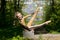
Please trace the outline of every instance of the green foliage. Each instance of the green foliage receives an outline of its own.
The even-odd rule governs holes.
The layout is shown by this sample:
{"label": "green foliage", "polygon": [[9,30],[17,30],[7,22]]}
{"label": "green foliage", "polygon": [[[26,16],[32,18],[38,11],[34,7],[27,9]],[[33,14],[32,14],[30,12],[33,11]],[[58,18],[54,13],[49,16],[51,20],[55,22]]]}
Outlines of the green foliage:
{"label": "green foliage", "polygon": [[[23,1],[19,1],[19,5],[14,3],[16,2],[17,4],[17,1],[15,0],[3,0],[5,1],[1,0],[1,8],[0,15],[1,13],[0,18],[0,22],[2,26],[4,25],[6,27],[10,26],[14,26],[13,23],[13,22],[15,19],[14,20],[15,14],[15,12],[18,11],[22,13],[22,11]],[[17,24],[19,24],[18,22]]]}
{"label": "green foliage", "polygon": [[[22,36],[22,33],[23,29],[22,29],[20,24],[19,23],[17,19],[16,22],[17,25],[13,25],[13,22],[16,20],[14,19],[15,13],[15,7],[14,9],[15,6],[14,1],[16,0],[3,0],[5,1],[1,0],[2,1],[1,4],[2,6],[3,4],[2,8],[0,8],[1,9],[0,14],[0,40],[11,40],[12,39],[13,40],[18,38],[15,38],[17,35]],[[18,11],[21,12],[23,11],[21,11],[23,4],[19,4],[19,8]],[[22,40],[22,38],[20,39]],[[20,2],[21,2],[21,1],[20,0]],[[17,5],[16,4],[16,6],[17,6]]]}
{"label": "green foliage", "polygon": [[7,3],[6,1],[6,6],[5,11],[6,15],[5,13],[6,18],[5,18],[7,26],[8,25],[12,25],[13,24],[14,12],[14,4],[13,3],[8,1]]}
{"label": "green foliage", "polygon": [[53,34],[59,34],[59,32],[50,30],[50,33]]}
{"label": "green foliage", "polygon": [[14,39],[21,39],[22,35],[22,31],[20,27],[21,26],[17,27],[14,27],[10,28],[12,27],[2,29],[1,27],[0,30],[0,40],[4,40],[11,39],[9,40]]}
{"label": "green foliage", "polygon": [[60,0],[54,0],[54,3],[52,5],[48,6],[47,5],[46,12],[46,20],[52,19],[51,20],[53,21],[48,25],[46,26],[48,27],[44,27],[49,31],[53,30],[59,32],[60,32]]}

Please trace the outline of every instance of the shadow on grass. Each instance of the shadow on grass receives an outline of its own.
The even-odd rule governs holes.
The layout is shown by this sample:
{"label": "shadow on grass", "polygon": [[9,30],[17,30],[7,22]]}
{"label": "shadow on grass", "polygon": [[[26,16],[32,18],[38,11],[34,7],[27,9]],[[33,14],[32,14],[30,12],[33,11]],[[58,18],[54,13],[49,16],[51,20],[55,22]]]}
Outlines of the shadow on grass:
{"label": "shadow on grass", "polygon": [[22,27],[9,27],[7,28],[0,28],[0,40],[7,40],[7,39],[15,37],[19,35],[21,38],[22,36],[22,30],[24,30],[20,28]]}

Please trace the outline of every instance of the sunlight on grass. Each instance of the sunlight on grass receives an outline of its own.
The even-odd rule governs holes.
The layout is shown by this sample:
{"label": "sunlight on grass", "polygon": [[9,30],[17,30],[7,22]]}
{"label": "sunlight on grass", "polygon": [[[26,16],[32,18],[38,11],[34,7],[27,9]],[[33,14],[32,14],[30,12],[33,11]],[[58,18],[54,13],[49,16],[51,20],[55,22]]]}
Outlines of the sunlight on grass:
{"label": "sunlight on grass", "polygon": [[55,31],[50,31],[51,34],[59,34],[59,32]]}
{"label": "sunlight on grass", "polygon": [[15,37],[13,37],[6,40],[23,40],[23,37],[17,36]]}

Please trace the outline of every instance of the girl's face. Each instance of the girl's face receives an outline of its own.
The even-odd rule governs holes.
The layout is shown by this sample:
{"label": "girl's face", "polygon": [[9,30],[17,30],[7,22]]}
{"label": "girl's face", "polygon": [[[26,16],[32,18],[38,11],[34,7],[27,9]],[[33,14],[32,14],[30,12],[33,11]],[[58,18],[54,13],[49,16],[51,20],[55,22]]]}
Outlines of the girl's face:
{"label": "girl's face", "polygon": [[16,17],[21,20],[22,18],[22,17],[21,13],[18,13],[17,12]]}

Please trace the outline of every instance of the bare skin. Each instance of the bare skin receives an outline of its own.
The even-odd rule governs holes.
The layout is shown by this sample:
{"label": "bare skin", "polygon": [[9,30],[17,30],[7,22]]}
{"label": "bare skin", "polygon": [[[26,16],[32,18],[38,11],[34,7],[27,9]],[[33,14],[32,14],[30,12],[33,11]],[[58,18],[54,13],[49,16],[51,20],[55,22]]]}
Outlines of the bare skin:
{"label": "bare skin", "polygon": [[[31,26],[35,18],[36,18],[36,16],[39,10],[39,6],[34,13],[32,17],[29,22],[27,23],[27,26],[25,22],[25,20],[28,17],[32,15],[27,15],[23,17],[22,14],[20,12],[16,12],[16,15],[15,15],[19,19],[20,23],[23,25],[28,27],[28,28],[31,28],[31,30],[34,30],[36,28],[36,26],[38,27],[38,26],[42,26],[46,24],[46,25],[51,22],[51,20],[44,22],[45,23],[39,24],[39,25],[35,25],[35,28],[34,28],[34,26]],[[32,28],[31,28],[32,27]]]}

